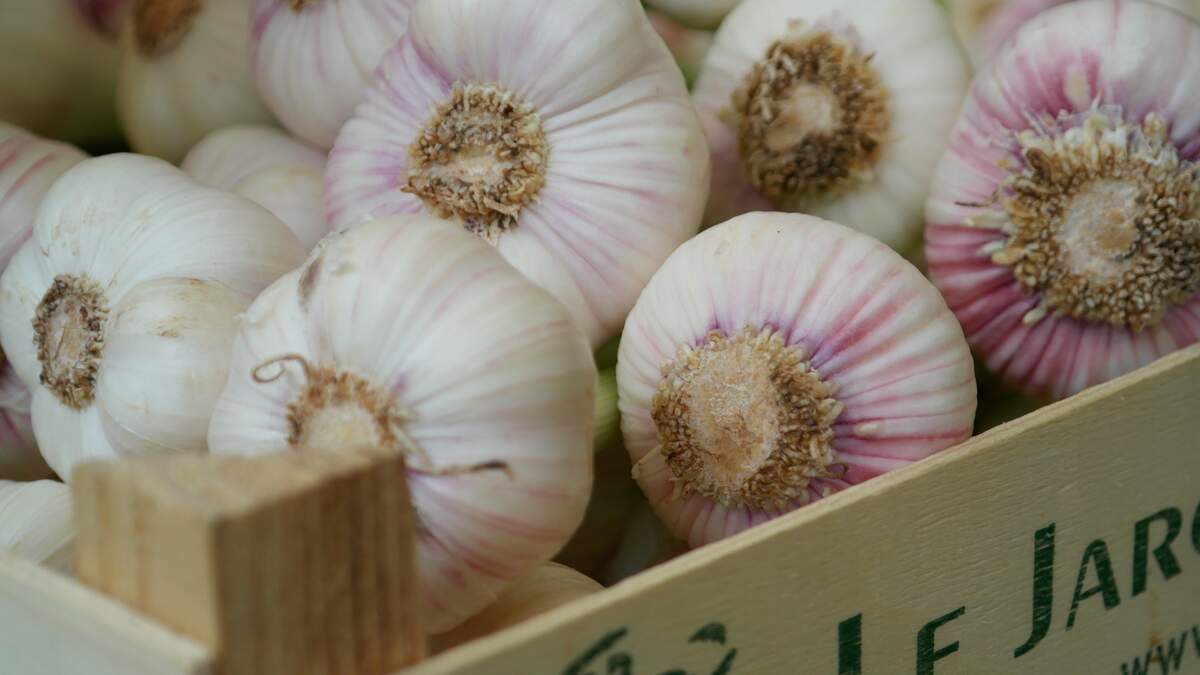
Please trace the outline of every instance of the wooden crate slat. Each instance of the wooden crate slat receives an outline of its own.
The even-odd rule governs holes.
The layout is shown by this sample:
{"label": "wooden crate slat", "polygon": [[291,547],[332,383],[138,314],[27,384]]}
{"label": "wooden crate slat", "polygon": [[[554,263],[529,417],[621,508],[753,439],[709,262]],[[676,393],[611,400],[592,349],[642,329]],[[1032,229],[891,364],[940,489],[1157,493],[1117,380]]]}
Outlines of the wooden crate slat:
{"label": "wooden crate slat", "polygon": [[55,572],[0,551],[0,672],[24,675],[61,675],[75,673],[94,675],[216,675],[210,653],[199,643],[171,632],[120,604]]}
{"label": "wooden crate slat", "polygon": [[639,575],[599,594],[404,671],[405,675],[534,675],[792,673],[855,675],[914,673],[921,675],[1020,673],[1077,674],[1200,673],[1200,347],[1195,347],[978,437],[960,447]]}

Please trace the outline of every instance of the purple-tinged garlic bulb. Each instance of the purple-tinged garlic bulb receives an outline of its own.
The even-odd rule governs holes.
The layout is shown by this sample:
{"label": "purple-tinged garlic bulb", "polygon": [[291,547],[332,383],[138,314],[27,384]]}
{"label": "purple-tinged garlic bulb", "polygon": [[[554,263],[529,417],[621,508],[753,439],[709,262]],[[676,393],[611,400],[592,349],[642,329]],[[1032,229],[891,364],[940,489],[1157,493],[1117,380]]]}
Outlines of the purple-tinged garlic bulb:
{"label": "purple-tinged garlic bulb", "polygon": [[1026,24],[977,77],[937,174],[928,206],[927,255],[931,274],[983,361],[1009,384],[1031,394],[1061,398],[1120,375],[1200,339],[1200,130],[1200,109],[1193,94],[1200,88],[1200,66],[1175,57],[1200,47],[1200,26],[1174,11],[1144,2],[1096,0],[1066,4],[1041,14]]}
{"label": "purple-tinged garlic bulb", "polygon": [[[990,58],[1019,27],[1042,11],[1075,0],[949,0],[948,4],[956,33],[974,64],[978,65]],[[1146,0],[1195,15],[1200,12],[1200,3],[1195,0]]]}
{"label": "purple-tinged garlic bulb", "polygon": [[213,453],[262,453],[301,450],[335,451],[364,444],[391,449],[407,455],[412,501],[418,523],[417,556],[427,624],[434,633],[444,631],[479,611],[507,586],[555,554],[581,522],[592,482],[592,434],[597,374],[587,340],[558,301],[528,281],[489,246],[457,225],[429,216],[412,215],[376,221],[321,240],[306,264],[266,289],[240,319],[228,381],[212,419],[208,442]]}
{"label": "purple-tinged garlic bulb", "polygon": [[323,170],[326,158],[323,153],[294,139],[274,127],[251,125],[234,125],[211,133],[189,151],[181,165],[182,169],[200,183],[241,195],[263,206],[289,227],[306,248],[311,249],[329,230],[324,217],[323,200]]}
{"label": "purple-tinged garlic bulb", "polygon": [[710,30],[716,29],[722,21],[742,0],[647,0],[646,4],[650,7],[659,11],[686,26],[697,29]]}
{"label": "purple-tinged garlic bulb", "polygon": [[298,137],[322,149],[331,148],[340,129],[362,100],[374,70],[383,56],[406,31],[410,9],[416,0],[254,0],[252,12],[250,49],[259,90],[267,104],[285,127]]}
{"label": "purple-tinged garlic bulb", "polygon": [[707,148],[678,67],[635,0],[508,0],[421,0],[414,6],[409,31],[383,59],[367,98],[341,132],[327,164],[325,198],[330,225],[339,230],[379,216],[424,211],[451,219],[493,244],[510,263],[566,305],[596,346],[616,334],[644,284],[670,252],[699,228],[709,171]]}
{"label": "purple-tinged garlic bulb", "polygon": [[[0,272],[4,269],[14,254],[31,236],[37,210],[53,182],[70,168],[87,157],[84,153],[68,145],[41,139],[13,126],[0,123]],[[37,450],[30,417],[30,393],[0,351],[0,479],[19,480],[32,480],[49,476],[50,470]]]}
{"label": "purple-tinged garlic bulb", "polygon": [[304,260],[303,248],[287,228],[263,208],[239,196],[202,186],[163,160],[129,154],[117,154],[82,161],[57,180],[41,202],[33,232],[0,277],[0,344],[24,384],[32,390],[31,419],[42,457],[66,481],[74,464],[84,459],[173,452],[204,452],[211,411],[225,382],[237,317],[264,287]]}
{"label": "purple-tinged garlic bulb", "polygon": [[117,52],[110,37],[103,35],[93,21],[110,21],[112,15],[103,7],[90,7],[87,0],[0,0],[0,119],[44,136],[80,143],[105,142],[120,136],[114,106]]}
{"label": "purple-tinged garlic bulb", "polygon": [[117,109],[129,143],[135,151],[178,162],[192,146],[211,131],[238,123],[270,123],[271,115],[259,97],[254,84],[248,56],[249,14],[246,0],[135,0],[123,24],[120,41],[120,66],[117,83]]}
{"label": "purple-tinged garlic bulb", "polygon": [[837,224],[802,214],[752,213],[714,227],[681,246],[652,278],[626,323],[619,352],[618,375],[622,429],[636,477],[652,506],[676,536],[694,547],[715,541],[958,443],[970,435],[977,401],[973,365],[962,331],[935,288],[912,265],[878,241]]}
{"label": "purple-tinged garlic bulb", "polygon": [[745,0],[721,25],[693,93],[712,152],[713,172],[707,222],[718,223],[745,212],[779,210],[809,213],[854,227],[904,253],[917,245],[922,225],[922,209],[936,162],[943,150],[966,87],[969,70],[944,12],[931,0],[808,0]]}

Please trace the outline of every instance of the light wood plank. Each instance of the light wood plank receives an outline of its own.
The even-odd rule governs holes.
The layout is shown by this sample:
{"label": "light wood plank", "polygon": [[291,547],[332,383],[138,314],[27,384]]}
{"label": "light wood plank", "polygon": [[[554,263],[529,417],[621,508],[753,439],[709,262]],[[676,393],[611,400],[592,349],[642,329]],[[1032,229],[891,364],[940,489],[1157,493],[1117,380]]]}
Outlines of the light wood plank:
{"label": "light wood plank", "polygon": [[256,457],[188,456],[89,463],[77,467],[71,480],[77,524],[76,573],[80,580],[213,649],[222,675],[295,675],[312,674],[379,675],[419,659],[424,649],[414,568],[414,531],[403,457],[349,449],[343,452],[286,453]]}
{"label": "light wood plank", "polygon": [[55,572],[0,550],[0,672],[24,675],[60,675],[78,673],[93,675],[215,675],[211,654],[199,643],[169,631],[118,603]]}
{"label": "light wood plank", "polygon": [[[962,446],[636,576],[604,592],[457,649],[404,672],[408,675],[583,675],[587,673],[802,673],[947,675],[1013,673],[1083,674],[1200,673],[1200,347],[1193,347],[1132,374],[988,432]],[[1033,606],[1039,578],[1049,580],[1046,635],[1039,639]],[[1035,574],[1038,549],[1047,574]],[[1111,569],[1111,584],[1100,584]]]}

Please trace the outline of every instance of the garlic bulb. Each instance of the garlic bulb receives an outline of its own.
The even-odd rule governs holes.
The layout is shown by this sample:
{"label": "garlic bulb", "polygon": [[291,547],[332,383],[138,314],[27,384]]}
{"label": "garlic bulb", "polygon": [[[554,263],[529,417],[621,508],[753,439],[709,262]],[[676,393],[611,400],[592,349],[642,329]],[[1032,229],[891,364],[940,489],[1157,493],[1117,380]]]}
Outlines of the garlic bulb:
{"label": "garlic bulb", "polygon": [[279,119],[293,134],[321,148],[331,147],[340,129],[362,99],[375,68],[384,54],[405,32],[412,0],[255,0],[252,12],[251,55],[260,93]]}
{"label": "garlic bulb", "polygon": [[692,83],[698,75],[705,56],[712,43],[712,33],[689,28],[658,12],[648,11],[647,15],[652,25],[668,47],[688,82]]}
{"label": "garlic bulb", "polygon": [[658,10],[689,27],[709,30],[717,28],[725,18],[742,0],[647,0],[646,4],[653,8]]}
{"label": "garlic bulb", "polygon": [[288,226],[306,248],[311,249],[319,239],[328,234],[322,201],[324,154],[295,140],[276,128],[256,125],[235,125],[211,133],[189,151],[181,165],[182,169],[200,183],[239,194],[263,206]]}
{"label": "garlic bulb", "polygon": [[941,154],[965,90],[968,69],[943,11],[928,0],[807,0],[746,0],[730,15],[717,34],[693,93],[712,150],[713,178],[707,221],[720,222],[745,212],[776,209],[809,213],[854,227],[903,252],[916,246],[922,226],[921,214],[936,161]]}
{"label": "garlic bulb", "polygon": [[631,476],[631,466],[628,454],[622,445],[618,444],[596,450],[593,468],[594,478],[592,490],[582,522],[571,538],[556,555],[554,560],[587,574],[598,574],[612,557],[620,543],[630,516],[639,502],[643,501],[640,491]]}
{"label": "garlic bulb", "polygon": [[385,57],[364,103],[343,129],[327,164],[325,198],[329,223],[338,230],[375,217],[425,210],[457,221],[490,242],[520,271],[564,303],[595,345],[616,334],[646,280],[674,248],[699,228],[708,175],[707,150],[678,68],[635,0],[507,0],[420,0],[413,9],[409,32]]}
{"label": "garlic bulb", "polygon": [[322,240],[305,265],[268,288],[241,317],[228,382],[213,415],[208,444],[214,453],[260,453],[310,448],[334,450],[366,443],[408,453],[413,504],[420,527],[416,553],[429,628],[443,632],[484,607],[499,591],[556,552],[580,523],[592,481],[592,422],[596,373],[587,341],[559,303],[527,281],[482,241],[447,221],[422,215],[379,220]]}
{"label": "garlic bulb", "polygon": [[[956,33],[974,64],[979,65],[993,55],[1019,27],[1042,11],[1074,0],[949,0],[948,4]],[[1194,15],[1200,14],[1200,3],[1195,0],[1146,0]]]}
{"label": "garlic bulb", "polygon": [[236,123],[269,123],[272,117],[256,92],[248,61],[249,17],[246,0],[136,0],[122,28],[117,93],[118,113],[132,149],[177,163],[192,146],[211,131]]}
{"label": "garlic bulb", "polygon": [[651,280],[625,325],[617,370],[623,433],[637,479],[652,506],[674,534],[694,547],[734,534],[836,491],[920,459],[969,437],[976,404],[973,365],[962,331],[937,291],[914,267],[876,240],[836,224],[801,214],[753,213],[712,228],[680,247]]}
{"label": "garlic bulb", "polygon": [[606,585],[612,585],[643,571],[687,552],[687,545],[672,535],[647,502],[642,500],[633,510],[617,549],[600,574],[599,579]]}
{"label": "garlic bulb", "polygon": [[547,563],[535,569],[505,592],[485,610],[448,633],[432,638],[431,652],[439,653],[473,640],[521,623],[533,617],[602,591],[604,586],[572,568],[554,563]]}
{"label": "garlic bulb", "polygon": [[[43,140],[7,124],[0,123],[0,271],[5,267],[21,245],[30,238],[37,208],[53,182],[72,166],[86,158],[85,154],[69,145]],[[32,480],[49,476],[50,470],[36,449],[30,418],[30,394],[12,367],[0,353],[0,479]]]}
{"label": "garlic bulb", "polygon": [[69,573],[71,569],[74,534],[72,519],[70,492],[66,485],[56,481],[45,480],[30,482],[16,482],[0,480],[0,549],[44,565],[61,572]]}
{"label": "garlic bulb", "polygon": [[1040,14],[1024,26],[976,79],[937,175],[928,205],[927,254],[931,274],[982,359],[1008,383],[1029,393],[1059,398],[1133,370],[1169,352],[1200,340],[1200,231],[1194,218],[1200,199],[1197,153],[1200,143],[1200,113],[1191,94],[1200,86],[1200,67],[1174,57],[1200,45],[1200,27],[1168,9],[1147,3],[1100,0],[1067,4]]}
{"label": "garlic bulb", "polygon": [[79,0],[0,0],[0,119],[18,125],[35,133],[81,143],[106,141],[119,135],[115,112],[114,96],[117,56],[115,48],[89,21],[108,21],[112,15],[108,8],[94,7],[82,13]]}
{"label": "garlic bulb", "polygon": [[118,37],[120,26],[133,4],[131,0],[73,0],[73,4],[89,24],[106,39],[115,43]]}
{"label": "garlic bulb", "polygon": [[0,343],[22,381],[33,390],[32,413],[34,431],[43,456],[59,476],[69,479],[71,466],[84,458],[171,451],[204,451],[209,415],[225,379],[236,316],[264,286],[303,261],[303,251],[293,235],[264,209],[240,197],[200,186],[164,161],[134,155],[111,155],[81,162],[56,181],[40,207],[32,238],[19,250],[0,279]]}

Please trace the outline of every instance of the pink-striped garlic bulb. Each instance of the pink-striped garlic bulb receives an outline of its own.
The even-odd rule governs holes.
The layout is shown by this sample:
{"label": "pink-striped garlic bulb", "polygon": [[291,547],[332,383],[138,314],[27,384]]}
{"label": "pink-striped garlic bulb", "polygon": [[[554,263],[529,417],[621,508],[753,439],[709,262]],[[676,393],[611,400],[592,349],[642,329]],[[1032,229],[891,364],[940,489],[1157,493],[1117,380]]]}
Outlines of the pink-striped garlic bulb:
{"label": "pink-striped garlic bulb", "polygon": [[556,553],[580,523],[592,483],[592,430],[596,371],[587,340],[559,302],[529,282],[484,242],[452,223],[429,216],[411,215],[375,221],[322,240],[305,265],[266,289],[240,319],[228,381],[212,419],[208,442],[212,453],[261,453],[312,449],[333,451],[366,443],[407,454],[412,498],[418,523],[417,557],[427,623],[434,633],[447,630],[484,607],[507,586]]}
{"label": "pink-striped garlic bulb", "polygon": [[801,214],[751,213],[712,228],[681,246],[654,276],[627,321],[621,342],[617,372],[623,433],[637,479],[654,509],[677,537],[695,547],[726,537],[844,488],[906,465],[969,437],[976,403],[973,363],[963,333],[936,289],[909,263],[878,241],[832,222]]}
{"label": "pink-striped garlic bulb", "polygon": [[977,77],[939,169],[928,205],[927,254],[930,272],[981,358],[1008,383],[1028,393],[1060,398],[1135,369],[1164,354],[1200,340],[1200,165],[1200,110],[1192,94],[1200,87],[1200,67],[1175,56],[1200,47],[1200,26],[1171,10],[1142,1],[1090,0],[1052,8],[1027,23]]}
{"label": "pink-striped garlic bulb", "polygon": [[271,116],[255,89],[248,58],[249,14],[246,0],[135,0],[122,26],[117,91],[118,114],[132,149],[178,163],[192,146],[211,131],[238,123],[270,123]]}
{"label": "pink-striped garlic bulb", "polygon": [[325,219],[322,198],[325,154],[292,138],[277,128],[257,125],[236,125],[212,132],[190,150],[181,164],[182,169],[200,183],[241,195],[263,206],[288,226],[306,248],[310,249],[329,232]]}
{"label": "pink-striped garlic bulb", "polygon": [[[31,236],[38,207],[54,181],[71,167],[87,158],[84,153],[68,145],[41,139],[13,126],[0,123],[0,270],[4,269],[14,254]],[[0,479],[31,480],[48,476],[50,470],[38,452],[34,438],[30,416],[30,392],[21,382],[15,371],[0,351]]]}
{"label": "pink-striped garlic bulb", "polygon": [[722,21],[742,0],[647,0],[646,4],[688,27],[707,30],[716,29]]}
{"label": "pink-striped garlic bulb", "polygon": [[[974,64],[979,65],[995,54],[1007,39],[1022,25],[1042,11],[1074,0],[949,0],[948,4],[956,33]],[[1195,15],[1200,13],[1200,0],[1146,0]]]}
{"label": "pink-striped garlic bulb", "polygon": [[928,185],[967,86],[968,69],[945,13],[930,0],[744,0],[721,25],[693,93],[712,152],[712,186],[706,222],[717,223],[745,212],[775,210],[806,212],[850,225],[905,253],[918,244]]}
{"label": "pink-striped garlic bulb", "polygon": [[410,8],[416,0],[254,0],[252,12],[250,50],[259,90],[267,104],[285,127],[298,137],[322,149],[332,146],[339,130],[363,98],[373,72],[382,57],[406,31]]}
{"label": "pink-striped garlic bulb", "polygon": [[337,230],[377,217],[425,210],[456,221],[490,242],[520,271],[565,304],[596,346],[616,333],[645,282],[671,251],[699,228],[709,171],[707,148],[678,67],[635,0],[506,0],[419,0],[413,9],[409,31],[384,58],[365,100],[340,134],[327,164],[325,197],[329,222]]}

